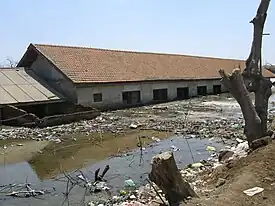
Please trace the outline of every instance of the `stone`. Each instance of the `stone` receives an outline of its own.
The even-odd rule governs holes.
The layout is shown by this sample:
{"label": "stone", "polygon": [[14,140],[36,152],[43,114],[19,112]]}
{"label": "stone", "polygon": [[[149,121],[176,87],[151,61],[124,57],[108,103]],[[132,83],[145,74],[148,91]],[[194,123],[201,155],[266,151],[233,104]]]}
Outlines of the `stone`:
{"label": "stone", "polygon": [[216,187],[219,187],[225,184],[226,180],[227,179],[219,178],[216,184]]}
{"label": "stone", "polygon": [[225,151],[221,151],[218,156],[218,158],[219,162],[223,162],[227,160],[233,156],[234,154],[234,152],[229,150],[223,150]]}
{"label": "stone", "polygon": [[271,143],[272,143],[272,141],[271,137],[267,136],[265,137],[263,137],[255,140],[251,143],[251,147],[249,147],[253,150],[255,150],[259,148],[267,145]]}

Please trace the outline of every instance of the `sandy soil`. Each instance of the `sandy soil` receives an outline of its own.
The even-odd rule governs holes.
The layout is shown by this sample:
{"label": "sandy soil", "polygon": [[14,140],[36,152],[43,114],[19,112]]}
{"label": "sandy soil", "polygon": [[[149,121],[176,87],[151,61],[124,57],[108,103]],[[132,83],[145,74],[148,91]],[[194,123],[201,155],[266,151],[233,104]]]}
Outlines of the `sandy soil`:
{"label": "sandy soil", "polygon": [[[253,152],[245,158],[231,162],[223,166],[217,168],[211,175],[207,177],[208,181],[206,185],[205,191],[201,194],[199,199],[195,199],[186,204],[192,206],[196,205],[201,206],[250,206],[254,205],[271,206],[275,205],[275,142],[265,147],[259,149]],[[264,191],[251,197],[243,193],[243,191],[255,187],[260,187],[264,188]],[[219,178],[223,178],[226,179],[225,184],[217,188],[215,187]]]}

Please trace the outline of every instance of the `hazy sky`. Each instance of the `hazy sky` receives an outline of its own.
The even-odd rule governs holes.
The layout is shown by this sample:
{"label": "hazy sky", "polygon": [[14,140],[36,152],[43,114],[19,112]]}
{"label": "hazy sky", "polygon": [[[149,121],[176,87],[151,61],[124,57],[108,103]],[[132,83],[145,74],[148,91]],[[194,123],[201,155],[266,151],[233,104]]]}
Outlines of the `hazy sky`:
{"label": "hazy sky", "polygon": [[[70,45],[117,49],[171,53],[177,53],[221,57],[246,59],[249,53],[252,37],[252,24],[248,23],[254,16],[260,0],[134,0],[29,0],[0,0],[1,11],[0,26],[1,30],[0,39],[0,64],[8,57],[19,60],[30,43],[36,43]],[[272,34],[264,37],[264,62],[275,63],[275,2],[271,1],[265,32]]]}

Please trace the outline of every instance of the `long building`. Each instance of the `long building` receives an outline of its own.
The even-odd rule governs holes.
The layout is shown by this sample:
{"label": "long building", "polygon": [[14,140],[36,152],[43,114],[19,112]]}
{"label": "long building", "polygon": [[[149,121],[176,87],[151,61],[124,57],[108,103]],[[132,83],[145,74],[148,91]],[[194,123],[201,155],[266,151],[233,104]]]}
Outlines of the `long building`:
{"label": "long building", "polygon": [[[182,99],[202,95],[222,93],[226,91],[220,81],[218,70],[222,68],[227,72],[232,72],[233,69],[238,68],[244,69],[245,61],[241,60],[214,58],[183,55],[139,52],[77,47],[52,45],[30,44],[18,65],[32,71],[35,75],[42,79],[51,88],[63,95],[68,101],[86,106],[90,106],[96,108],[103,108],[122,107]],[[269,77],[275,77],[271,72],[264,70],[264,76]]]}

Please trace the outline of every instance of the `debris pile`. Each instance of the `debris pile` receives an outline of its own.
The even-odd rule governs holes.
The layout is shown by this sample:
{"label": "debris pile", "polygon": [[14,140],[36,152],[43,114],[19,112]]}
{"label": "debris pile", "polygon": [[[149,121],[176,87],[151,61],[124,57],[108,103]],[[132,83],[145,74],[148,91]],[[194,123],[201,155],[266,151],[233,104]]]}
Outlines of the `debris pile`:
{"label": "debris pile", "polygon": [[[155,106],[146,106],[137,108],[127,109],[101,113],[101,115],[94,119],[81,121],[68,124],[42,128],[26,128],[22,127],[18,128],[14,127],[10,128],[0,128],[0,139],[26,139],[33,139],[42,140],[40,139],[50,140],[59,138],[65,135],[80,134],[103,133],[107,132],[118,133],[122,133],[127,130],[140,129],[155,130],[160,131],[173,132],[176,134],[183,134],[194,135],[200,138],[222,137],[230,139],[233,138],[242,138],[242,134],[239,132],[244,126],[242,117],[236,117],[236,112],[232,110],[230,115],[225,118],[222,112],[217,113],[219,117],[210,115],[212,111],[218,108],[211,106],[206,106],[200,103],[192,105],[189,109],[186,101],[167,103]],[[206,113],[202,118],[202,113],[200,110]],[[199,113],[195,112],[199,109]]]}

